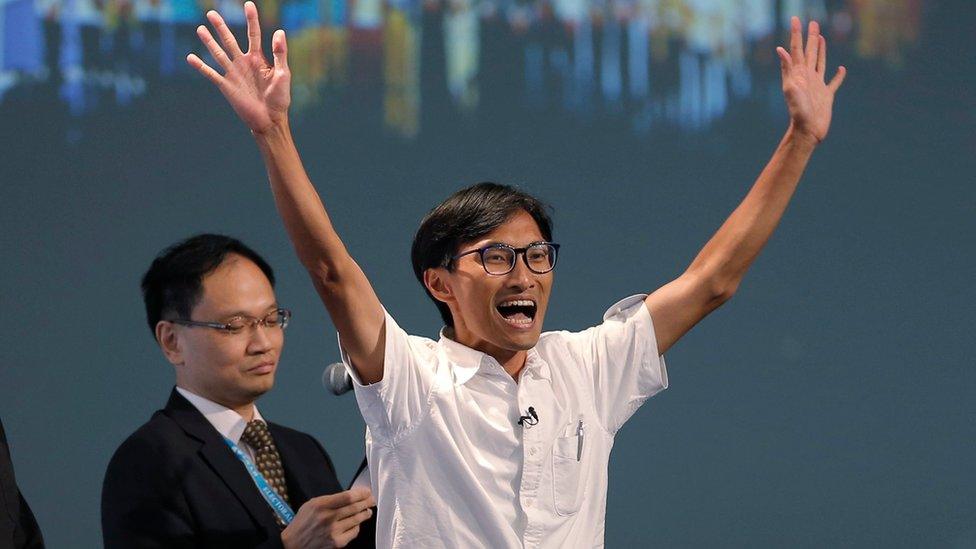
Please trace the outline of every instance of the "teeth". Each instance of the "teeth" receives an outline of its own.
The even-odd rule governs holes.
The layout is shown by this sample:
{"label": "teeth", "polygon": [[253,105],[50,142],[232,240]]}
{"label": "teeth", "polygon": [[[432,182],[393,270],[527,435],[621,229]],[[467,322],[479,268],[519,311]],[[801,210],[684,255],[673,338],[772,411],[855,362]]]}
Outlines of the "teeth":
{"label": "teeth", "polygon": [[532,300],[511,300],[509,301],[503,302],[498,305],[499,306],[535,306],[535,302]]}
{"label": "teeth", "polygon": [[532,319],[527,317],[520,319],[509,318],[505,318],[506,322],[518,326],[527,326],[532,324]]}

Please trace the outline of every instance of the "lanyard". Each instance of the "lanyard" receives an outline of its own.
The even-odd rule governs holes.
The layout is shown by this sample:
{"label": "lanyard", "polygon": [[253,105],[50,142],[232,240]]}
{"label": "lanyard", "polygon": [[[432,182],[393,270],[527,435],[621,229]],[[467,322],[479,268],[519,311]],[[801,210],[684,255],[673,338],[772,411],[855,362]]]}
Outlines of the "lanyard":
{"label": "lanyard", "polygon": [[243,463],[245,467],[252,477],[261,494],[272,509],[285,525],[290,524],[294,518],[294,513],[288,504],[270,486],[266,480],[249,458],[236,444],[229,439],[225,437],[224,440],[238,459]]}

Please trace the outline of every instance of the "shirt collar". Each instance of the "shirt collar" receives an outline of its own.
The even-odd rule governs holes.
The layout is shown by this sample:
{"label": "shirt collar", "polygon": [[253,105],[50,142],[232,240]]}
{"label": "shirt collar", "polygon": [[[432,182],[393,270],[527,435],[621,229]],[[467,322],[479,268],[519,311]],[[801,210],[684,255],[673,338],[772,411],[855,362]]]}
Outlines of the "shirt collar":
{"label": "shirt collar", "polygon": [[[451,367],[454,384],[459,386],[464,384],[477,374],[484,367],[493,367],[508,376],[499,363],[491,356],[462,344],[451,338],[448,334],[454,331],[448,327],[443,327],[440,332],[439,345],[444,352]],[[528,352],[525,366],[519,376],[523,375],[528,371],[532,371],[538,378],[551,379],[549,367],[533,346]]]}
{"label": "shirt collar", "polygon": [[[180,387],[175,389],[190,402],[213,426],[222,436],[238,444],[247,424],[246,420],[235,411]],[[264,421],[255,404],[253,419]]]}

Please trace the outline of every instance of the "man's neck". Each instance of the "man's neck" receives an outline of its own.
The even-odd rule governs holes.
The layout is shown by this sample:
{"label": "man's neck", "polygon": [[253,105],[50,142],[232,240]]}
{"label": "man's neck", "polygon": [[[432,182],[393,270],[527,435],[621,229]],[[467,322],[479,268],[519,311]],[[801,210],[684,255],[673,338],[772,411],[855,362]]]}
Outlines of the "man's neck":
{"label": "man's neck", "polygon": [[231,406],[226,404],[220,403],[223,405],[233,410],[239,414],[246,422],[250,422],[254,417],[254,411],[255,407],[253,402],[245,405],[239,406]]}
{"label": "man's neck", "polygon": [[177,383],[177,386],[198,396],[225,407],[238,413],[246,422],[250,422],[254,417],[254,400],[246,403],[234,403],[213,395],[208,394],[193,387],[189,387],[184,384]]}
{"label": "man's neck", "polygon": [[527,351],[517,351],[508,358],[506,359],[498,356],[492,355],[509,375],[517,382],[518,382],[521,373],[527,361]]}
{"label": "man's neck", "polygon": [[457,331],[451,327],[447,327],[444,331],[445,335],[456,342],[483,353],[494,358],[511,377],[517,382],[527,360],[527,351],[523,350],[510,350],[501,348],[482,340],[476,338],[469,332],[464,335],[468,337],[459,337]]}

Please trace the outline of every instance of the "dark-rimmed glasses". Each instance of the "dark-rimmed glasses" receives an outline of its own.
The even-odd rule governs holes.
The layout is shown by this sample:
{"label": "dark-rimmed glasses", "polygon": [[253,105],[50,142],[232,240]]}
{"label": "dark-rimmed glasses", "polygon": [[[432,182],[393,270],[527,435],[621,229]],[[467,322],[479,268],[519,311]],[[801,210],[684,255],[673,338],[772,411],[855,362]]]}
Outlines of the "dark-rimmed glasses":
{"label": "dark-rimmed glasses", "polygon": [[170,322],[186,326],[195,327],[205,327],[210,328],[231,334],[238,334],[247,328],[253,328],[259,325],[268,328],[281,328],[282,330],[286,328],[292,315],[291,310],[280,308],[271,312],[263,318],[258,318],[243,316],[234,317],[225,323],[213,322],[195,321],[187,319],[171,319]]}
{"label": "dark-rimmed glasses", "polygon": [[553,270],[556,263],[559,244],[547,242],[537,242],[521,248],[516,248],[506,244],[498,243],[460,253],[451,258],[452,262],[464,256],[476,253],[480,255],[481,263],[487,273],[493,275],[506,275],[514,269],[518,255],[522,255],[524,261],[531,272],[538,274],[544,274]]}

